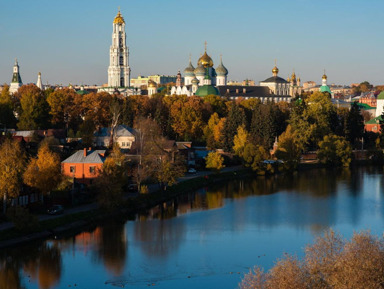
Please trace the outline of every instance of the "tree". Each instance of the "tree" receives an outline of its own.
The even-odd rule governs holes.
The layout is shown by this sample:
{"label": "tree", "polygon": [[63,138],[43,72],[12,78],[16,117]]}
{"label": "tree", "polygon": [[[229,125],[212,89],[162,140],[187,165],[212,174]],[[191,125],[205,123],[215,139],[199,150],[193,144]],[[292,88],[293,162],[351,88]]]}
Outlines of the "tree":
{"label": "tree", "polygon": [[19,143],[19,142],[6,139],[0,147],[0,193],[3,199],[3,213],[5,213],[7,200],[9,198],[15,198],[19,195],[22,184],[22,177],[25,167],[25,154]]}
{"label": "tree", "polygon": [[209,152],[206,158],[206,168],[216,170],[214,171],[219,171],[225,167],[224,164],[224,159],[223,157],[220,153],[216,152]]}
{"label": "tree", "polygon": [[356,102],[354,102],[347,116],[346,125],[346,129],[345,134],[346,138],[351,144],[353,146],[356,148],[356,142],[362,138],[364,133],[364,121],[363,117],[360,112],[360,109]]}
{"label": "tree", "polygon": [[16,127],[16,123],[17,121],[13,113],[13,102],[11,96],[9,92],[9,87],[8,85],[4,85],[2,90],[0,94],[0,125],[6,128],[14,128]]}
{"label": "tree", "polygon": [[25,172],[23,176],[26,184],[40,191],[43,195],[48,195],[51,191],[57,187],[61,180],[61,173],[60,160],[59,155],[50,151],[48,145],[42,145],[38,151],[37,158],[31,158],[28,164]]}
{"label": "tree", "polygon": [[97,200],[101,207],[107,210],[112,210],[116,208],[121,204],[122,200],[122,193],[124,185],[127,183],[128,178],[127,174],[128,170],[127,163],[124,155],[122,154],[118,144],[114,144],[113,149],[111,153],[106,159],[102,167],[100,174],[95,183],[95,187],[97,192]]}
{"label": "tree", "polygon": [[235,154],[242,158],[243,157],[244,149],[246,145],[249,141],[249,135],[244,126],[245,125],[238,127],[237,132],[237,133],[234,138],[234,143],[233,150]]}
{"label": "tree", "polygon": [[292,127],[288,124],[286,131],[282,133],[279,137],[278,142],[278,146],[275,155],[277,158],[282,160],[285,162],[284,165],[286,169],[291,170],[296,169],[300,161],[301,153],[302,148],[301,147],[297,137],[297,133],[293,131]]}
{"label": "tree", "polygon": [[277,262],[273,268],[267,272],[263,272],[262,268],[256,267],[251,271],[245,275],[239,287],[243,289],[273,289],[278,288],[282,289],[301,288],[328,288],[345,289],[354,288],[358,289],[373,288],[381,288],[384,281],[384,239],[374,236],[367,232],[355,233],[350,241],[346,242],[340,235],[336,234],[332,231],[328,231],[324,236],[318,238],[315,243],[305,249],[305,256],[302,261],[294,257],[287,255]]}
{"label": "tree", "polygon": [[185,167],[182,162],[182,160],[178,158],[173,160],[170,157],[170,155],[164,155],[158,160],[157,164],[154,169],[154,175],[157,181],[164,190],[166,190],[167,186],[171,186],[176,183],[177,183],[177,179],[183,176],[185,172]]}
{"label": "tree", "polygon": [[66,126],[76,118],[76,115],[74,115],[74,109],[73,105],[74,105],[75,94],[76,94],[74,90],[67,88],[56,90],[49,94],[47,98],[47,101],[50,107],[50,111],[51,119],[52,124],[61,127]]}
{"label": "tree", "polygon": [[332,134],[324,136],[323,140],[319,142],[318,158],[328,166],[341,166],[348,167],[351,162],[351,158],[352,150],[350,144],[346,141],[344,137],[338,136]]}
{"label": "tree", "polygon": [[16,94],[16,98],[19,99],[21,111],[20,112],[19,122],[17,125],[19,129],[29,130],[33,130],[47,128],[49,125],[49,106],[47,102],[44,94],[35,84],[31,84],[21,86]]}
{"label": "tree", "polygon": [[229,151],[228,152],[232,151],[234,137],[236,133],[238,127],[244,124],[245,124],[245,115],[243,110],[239,105],[232,101],[231,106],[229,112],[224,125],[223,132],[223,144],[225,151]]}

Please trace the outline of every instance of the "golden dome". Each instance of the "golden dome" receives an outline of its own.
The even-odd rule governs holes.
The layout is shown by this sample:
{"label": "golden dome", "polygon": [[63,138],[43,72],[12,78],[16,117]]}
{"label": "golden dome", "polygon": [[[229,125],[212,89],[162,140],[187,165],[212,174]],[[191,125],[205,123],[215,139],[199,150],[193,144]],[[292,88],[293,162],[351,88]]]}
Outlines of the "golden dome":
{"label": "golden dome", "polygon": [[294,71],[291,76],[291,80],[296,80],[296,75]]}
{"label": "golden dome", "polygon": [[125,24],[124,18],[122,16],[120,12],[119,10],[117,15],[114,19],[113,23],[116,24]]}
{"label": "golden dome", "polygon": [[148,87],[156,87],[156,83],[152,80],[149,80],[148,83]]}
{"label": "golden dome", "polygon": [[325,73],[322,77],[322,79],[327,79],[327,75]]}
{"label": "golden dome", "polygon": [[206,68],[207,67],[213,67],[213,61],[210,56],[206,53],[206,50],[205,52],[198,60],[197,64],[200,65],[200,64]]}
{"label": "golden dome", "polygon": [[272,69],[272,73],[277,75],[279,71],[279,70],[276,66]]}

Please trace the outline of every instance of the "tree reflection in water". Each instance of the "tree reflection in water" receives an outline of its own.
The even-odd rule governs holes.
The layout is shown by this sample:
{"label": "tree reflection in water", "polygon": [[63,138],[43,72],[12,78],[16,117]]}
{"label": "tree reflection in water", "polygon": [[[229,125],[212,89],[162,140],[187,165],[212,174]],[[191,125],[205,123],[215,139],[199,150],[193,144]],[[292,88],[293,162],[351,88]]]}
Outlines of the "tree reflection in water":
{"label": "tree reflection in water", "polygon": [[60,280],[62,268],[62,262],[60,250],[53,243],[45,242],[38,246],[36,244],[15,249],[10,249],[2,252],[0,258],[0,288],[9,289],[25,288],[21,281],[20,275],[22,270],[24,271],[24,275],[28,275],[29,281],[37,281],[40,289],[49,289],[54,287]]}

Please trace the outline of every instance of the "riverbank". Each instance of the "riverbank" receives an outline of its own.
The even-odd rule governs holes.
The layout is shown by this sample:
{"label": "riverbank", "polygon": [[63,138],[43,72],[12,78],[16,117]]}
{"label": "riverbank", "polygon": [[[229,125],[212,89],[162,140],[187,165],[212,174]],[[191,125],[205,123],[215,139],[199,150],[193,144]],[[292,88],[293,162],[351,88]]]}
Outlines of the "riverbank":
{"label": "riverbank", "polygon": [[60,216],[48,217],[44,220],[39,220],[39,229],[29,234],[19,232],[8,224],[3,224],[0,228],[0,249],[19,245],[33,241],[49,238],[91,226],[93,226],[102,221],[121,216],[133,216],[139,212],[145,210],[172,199],[180,195],[193,192],[202,187],[209,186],[222,181],[253,176],[256,174],[249,169],[240,167],[233,167],[219,173],[207,172],[201,172],[197,175],[186,176],[173,186],[169,187],[165,190],[153,189],[151,193],[147,194],[140,194],[134,197],[130,197],[121,205],[119,209],[113,212],[104,212],[93,204],[84,206],[86,210],[82,211],[81,208],[75,208],[73,214],[68,214]]}

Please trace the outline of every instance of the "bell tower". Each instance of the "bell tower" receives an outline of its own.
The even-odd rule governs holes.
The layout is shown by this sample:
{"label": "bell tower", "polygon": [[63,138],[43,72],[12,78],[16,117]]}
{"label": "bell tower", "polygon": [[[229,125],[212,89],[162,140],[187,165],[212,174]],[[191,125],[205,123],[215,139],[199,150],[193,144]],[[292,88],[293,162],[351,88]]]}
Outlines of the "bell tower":
{"label": "bell tower", "polygon": [[119,10],[113,22],[112,44],[110,47],[110,64],[108,70],[108,87],[121,88],[130,86],[130,78],[129,55],[129,51],[126,44],[125,21],[121,14]]}
{"label": "bell tower", "polygon": [[13,75],[12,80],[10,84],[9,91],[12,95],[14,93],[22,86],[22,82],[19,71],[19,67],[17,59],[15,59],[15,63],[13,69]]}

